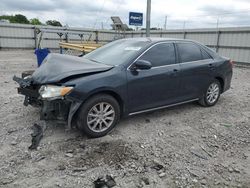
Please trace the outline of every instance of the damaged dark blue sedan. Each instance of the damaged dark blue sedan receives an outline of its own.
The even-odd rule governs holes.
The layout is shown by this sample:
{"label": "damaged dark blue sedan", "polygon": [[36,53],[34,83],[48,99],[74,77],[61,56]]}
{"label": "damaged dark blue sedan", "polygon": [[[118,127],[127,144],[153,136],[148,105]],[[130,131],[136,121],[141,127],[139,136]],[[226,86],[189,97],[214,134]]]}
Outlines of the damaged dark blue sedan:
{"label": "damaged dark blue sedan", "polygon": [[40,106],[41,110],[41,119],[49,120],[54,119],[67,121],[68,127],[75,125],[90,137],[98,137],[106,135],[118,122],[121,117],[150,111],[194,101],[198,101],[201,105],[209,107],[216,104],[221,94],[230,88],[232,73],[232,60],[220,56],[212,50],[196,42],[187,40],[155,38],[134,38],[117,40],[97,49],[82,57],[76,57],[67,55],[53,54],[48,55],[40,67],[32,74],[21,78],[13,77],[19,84],[18,93],[25,95],[24,105]]}

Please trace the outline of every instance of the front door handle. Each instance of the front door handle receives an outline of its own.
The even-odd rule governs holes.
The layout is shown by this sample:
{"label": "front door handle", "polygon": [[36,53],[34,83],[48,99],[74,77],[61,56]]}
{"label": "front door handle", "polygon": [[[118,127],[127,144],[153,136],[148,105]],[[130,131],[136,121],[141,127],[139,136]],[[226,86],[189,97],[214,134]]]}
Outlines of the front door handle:
{"label": "front door handle", "polygon": [[215,69],[214,64],[211,63],[207,66],[212,70],[214,70]]}
{"label": "front door handle", "polygon": [[176,69],[173,69],[174,72],[178,72],[180,70]]}

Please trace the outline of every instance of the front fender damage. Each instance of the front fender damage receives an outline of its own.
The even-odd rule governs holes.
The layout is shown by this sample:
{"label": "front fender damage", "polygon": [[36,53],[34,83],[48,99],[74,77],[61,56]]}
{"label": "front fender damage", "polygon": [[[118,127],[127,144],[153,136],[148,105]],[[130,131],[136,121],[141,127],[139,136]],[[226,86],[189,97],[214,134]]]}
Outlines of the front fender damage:
{"label": "front fender damage", "polygon": [[20,87],[25,88],[31,85],[32,82],[32,78],[30,77],[28,77],[24,79],[25,78],[20,78],[14,75],[13,78],[13,80],[17,82],[20,86]]}
{"label": "front fender damage", "polygon": [[66,99],[49,100],[51,101],[44,100],[42,103],[41,113],[40,116],[41,120],[55,120],[62,121],[67,123],[67,125],[66,129],[68,130],[72,128],[73,124],[73,120],[74,116],[81,105],[82,103],[82,101],[69,99],[70,98],[64,98]]}
{"label": "front fender damage", "polygon": [[43,120],[56,120],[63,121],[67,123],[67,129],[71,129],[73,124],[73,118],[82,103],[82,101],[73,97],[67,96],[63,98],[52,99],[48,100],[43,100],[39,97],[38,88],[40,88],[33,85],[33,81],[31,77],[23,78],[21,78],[14,76],[13,79],[15,81],[20,85],[17,89],[19,94],[21,94],[25,96],[24,104],[25,106],[30,105],[34,106],[39,107],[41,108],[40,113],[40,119]]}
{"label": "front fender damage", "polygon": [[71,129],[73,121],[72,123],[72,121],[74,116],[81,105],[82,103],[82,101],[72,101],[72,103],[71,103],[69,112],[68,117],[67,125],[67,129]]}

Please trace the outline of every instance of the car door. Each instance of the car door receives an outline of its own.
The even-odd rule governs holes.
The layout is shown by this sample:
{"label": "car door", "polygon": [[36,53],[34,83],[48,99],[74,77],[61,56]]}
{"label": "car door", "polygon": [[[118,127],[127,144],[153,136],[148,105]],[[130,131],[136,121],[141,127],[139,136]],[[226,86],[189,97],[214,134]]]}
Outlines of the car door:
{"label": "car door", "polygon": [[130,113],[148,109],[162,106],[173,103],[178,101],[180,82],[179,74],[180,70],[179,64],[176,64],[176,53],[175,48],[173,43],[167,42],[159,43],[152,46],[143,53],[137,60],[144,60],[148,61],[152,64],[152,68],[148,70],[135,70],[131,69],[132,65],[127,69],[128,91],[129,105],[129,109]]}
{"label": "car door", "polygon": [[194,99],[200,97],[209,84],[213,78],[212,75],[213,75],[214,67],[214,61],[210,55],[203,49],[198,45],[192,42],[178,42],[177,44],[176,42],[178,54],[181,70],[181,84],[183,100],[187,100]]}

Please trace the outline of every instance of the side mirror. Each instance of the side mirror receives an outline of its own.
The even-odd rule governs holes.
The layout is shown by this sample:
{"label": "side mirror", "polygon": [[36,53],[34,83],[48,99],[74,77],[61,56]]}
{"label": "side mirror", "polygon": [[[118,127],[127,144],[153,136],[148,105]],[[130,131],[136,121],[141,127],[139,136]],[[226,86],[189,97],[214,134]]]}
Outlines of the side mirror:
{"label": "side mirror", "polygon": [[135,62],[133,68],[135,71],[136,69],[143,70],[147,70],[151,68],[152,66],[152,65],[149,61],[143,60],[139,60]]}

